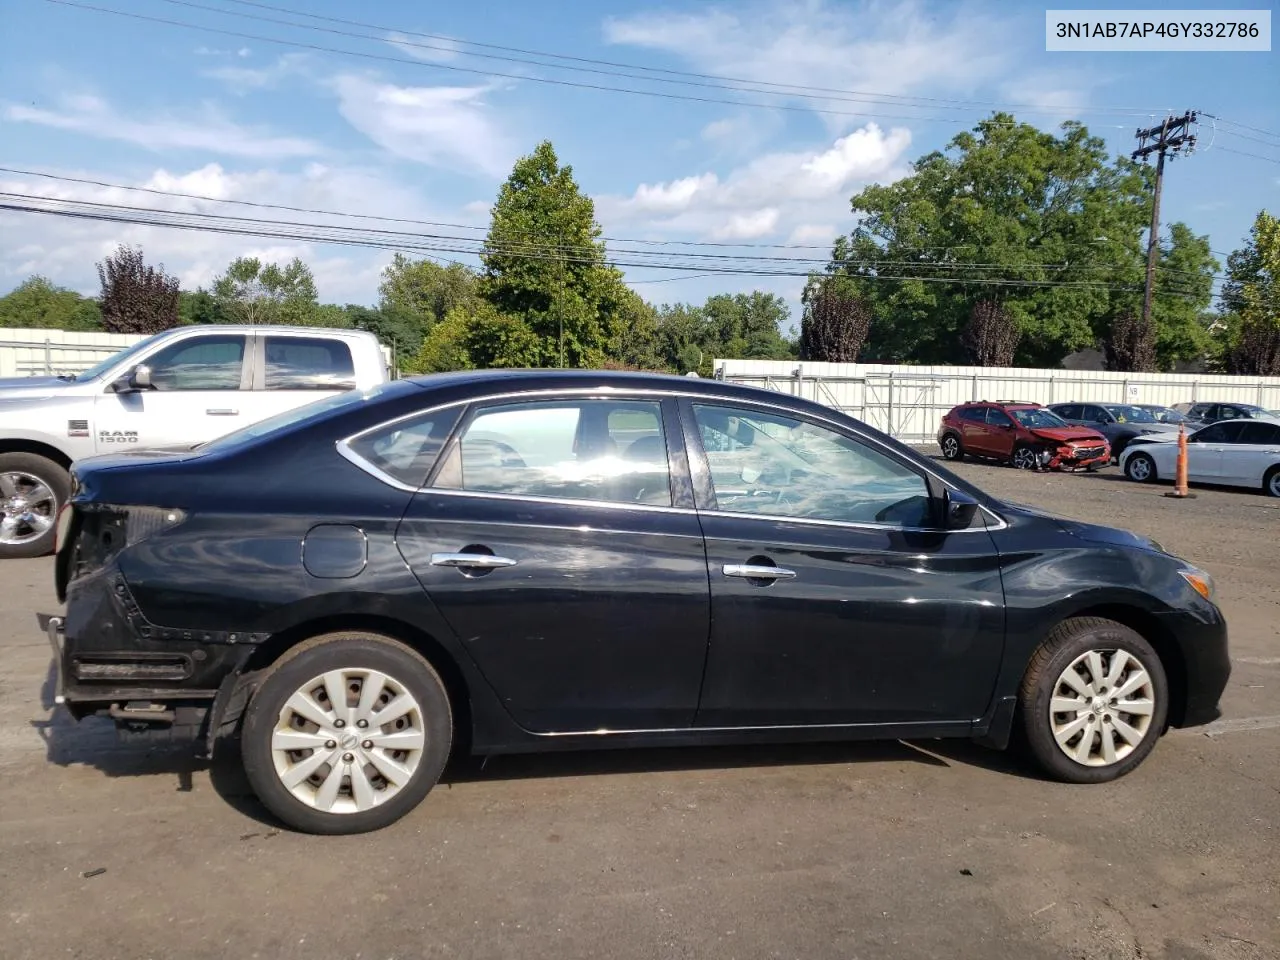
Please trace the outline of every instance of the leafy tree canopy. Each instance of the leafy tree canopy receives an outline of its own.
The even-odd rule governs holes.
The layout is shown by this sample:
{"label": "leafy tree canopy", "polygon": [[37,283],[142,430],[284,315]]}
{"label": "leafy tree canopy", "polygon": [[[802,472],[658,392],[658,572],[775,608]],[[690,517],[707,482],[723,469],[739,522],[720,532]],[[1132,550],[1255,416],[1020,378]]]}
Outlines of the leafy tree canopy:
{"label": "leafy tree canopy", "polygon": [[51,283],[47,278],[37,275],[29,278],[9,293],[0,298],[0,328],[31,328],[88,331],[101,330],[101,315],[97,301]]}

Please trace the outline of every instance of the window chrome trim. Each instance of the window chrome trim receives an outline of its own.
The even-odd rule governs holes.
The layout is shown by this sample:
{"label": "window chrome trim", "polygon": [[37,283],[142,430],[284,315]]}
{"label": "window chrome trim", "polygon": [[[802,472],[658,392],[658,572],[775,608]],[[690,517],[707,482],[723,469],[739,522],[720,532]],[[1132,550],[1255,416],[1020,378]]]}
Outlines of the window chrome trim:
{"label": "window chrome trim", "polygon": [[477,499],[494,499],[503,501],[576,506],[591,506],[612,509],[636,510],[646,512],[662,512],[689,515],[697,515],[696,509],[654,504],[644,504],[621,501],[502,493],[432,487],[415,488],[414,492],[426,495],[439,495],[462,497]]}
{"label": "window chrome trim", "polygon": [[[754,398],[689,391],[671,387],[631,386],[610,386],[549,388],[510,391],[452,400],[417,410],[372,426],[336,441],[337,452],[356,467],[394,488],[413,493],[425,492],[574,505],[590,504],[627,509],[699,514],[696,509],[612,501],[487,493],[406,484],[387,474],[354,452],[350,445],[367,434],[453,407],[513,399],[558,398],[629,398],[633,396],[701,398],[710,403],[741,403],[764,410],[802,416],[825,424],[842,433],[849,431],[847,426],[822,414],[806,411],[799,413]],[[986,514],[996,519],[996,524],[949,531],[931,527],[910,527],[737,513],[717,510],[701,512],[706,514],[758,520],[782,521],[816,525],[917,533],[958,533],[991,532],[1007,528],[1008,522],[991,507],[980,503],[979,507]],[[897,461],[901,454],[878,439],[855,432],[857,440],[877,448]],[[947,481],[926,465],[912,464],[947,487]]]}

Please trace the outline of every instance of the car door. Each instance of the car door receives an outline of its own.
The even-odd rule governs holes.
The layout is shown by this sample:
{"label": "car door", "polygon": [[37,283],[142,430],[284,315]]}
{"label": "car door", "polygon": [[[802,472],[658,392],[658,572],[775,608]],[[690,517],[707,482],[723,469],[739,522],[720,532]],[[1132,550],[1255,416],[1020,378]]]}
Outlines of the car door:
{"label": "car door", "polygon": [[255,348],[256,360],[251,394],[245,399],[255,413],[254,419],[263,419],[356,387],[356,374],[350,343],[344,338],[319,335],[265,332],[258,335]]}
{"label": "car door", "polygon": [[1096,431],[1107,439],[1109,443],[1113,442],[1117,433],[1117,426],[1114,419],[1102,406],[1095,404],[1082,404],[1080,424]]}
{"label": "car door", "polygon": [[962,442],[965,450],[978,455],[990,456],[994,455],[991,432],[986,425],[987,407],[962,407],[959,414],[962,433]]}
{"label": "car door", "polygon": [[467,412],[428,487],[414,497],[396,535],[403,557],[515,721],[532,732],[558,732],[689,727],[696,709],[709,636],[709,596],[702,533],[693,507],[682,438],[673,404],[660,398],[568,397],[479,402]]}
{"label": "car door", "polygon": [[1200,430],[1188,439],[1188,453],[1187,462],[1189,479],[1213,483],[1219,482],[1222,475],[1224,454],[1228,446],[1234,443],[1243,427],[1243,423],[1224,421],[1215,423]]}
{"label": "car door", "polygon": [[96,453],[125,449],[194,445],[228,433],[246,422],[242,408],[248,385],[248,338],[242,334],[204,334],[171,342],[137,361],[151,369],[151,389],[119,392],[110,385],[95,400],[94,440]]}
{"label": "car door", "polygon": [[1017,432],[1013,419],[1004,411],[997,407],[988,407],[986,413],[986,425],[987,445],[990,455],[1003,459],[1011,457],[1016,440]]}
{"label": "car door", "polygon": [[1228,425],[1241,427],[1234,441],[1223,444],[1219,476],[1220,482],[1241,486],[1256,487],[1261,484],[1266,470],[1280,457],[1280,425],[1252,419],[1245,423]]}
{"label": "car door", "polygon": [[698,726],[941,722],[979,717],[989,703],[1003,645],[1004,608],[997,552],[984,526],[952,532],[929,529],[930,503],[925,474],[891,451],[833,425],[748,402],[680,401],[706,547],[711,596],[711,640],[697,721]]}

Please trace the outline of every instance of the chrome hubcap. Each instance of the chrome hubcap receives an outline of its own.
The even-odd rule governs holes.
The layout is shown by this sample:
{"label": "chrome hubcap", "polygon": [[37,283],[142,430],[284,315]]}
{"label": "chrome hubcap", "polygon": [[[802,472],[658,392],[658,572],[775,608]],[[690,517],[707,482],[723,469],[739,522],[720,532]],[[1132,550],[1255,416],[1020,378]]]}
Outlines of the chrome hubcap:
{"label": "chrome hubcap", "polygon": [[344,815],[366,810],[389,801],[409,783],[421,763],[427,740],[421,706],[402,684],[386,674],[366,669],[341,669],[319,675],[295,691],[280,711],[271,744],[274,767],[283,785],[300,801],[320,811]]}
{"label": "chrome hubcap", "polygon": [[1129,473],[1135,480],[1144,481],[1150,476],[1150,466],[1145,457],[1135,457],[1129,465]]}
{"label": "chrome hubcap", "polygon": [[949,437],[944,440],[943,448],[945,456],[949,458],[954,458],[958,451],[958,444],[954,437]]}
{"label": "chrome hubcap", "polygon": [[1062,673],[1055,684],[1049,707],[1049,721],[1055,741],[1066,756],[1085,766],[1107,766],[1121,761],[1131,754],[1148,734],[1155,707],[1154,686],[1150,676],[1138,659],[1126,651],[1118,650],[1092,650],[1075,659]]}
{"label": "chrome hubcap", "polygon": [[20,544],[33,541],[45,535],[54,524],[57,512],[56,498],[48,484],[34,475],[19,471],[0,472],[0,544]]}
{"label": "chrome hubcap", "polygon": [[1016,452],[1013,461],[1016,468],[1023,469],[1029,469],[1035,465],[1035,457],[1032,451],[1024,448]]}

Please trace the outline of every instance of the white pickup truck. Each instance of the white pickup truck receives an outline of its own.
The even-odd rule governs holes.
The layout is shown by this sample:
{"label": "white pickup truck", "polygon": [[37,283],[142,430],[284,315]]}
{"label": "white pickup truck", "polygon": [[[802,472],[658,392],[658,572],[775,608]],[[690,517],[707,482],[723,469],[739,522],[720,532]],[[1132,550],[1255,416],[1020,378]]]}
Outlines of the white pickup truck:
{"label": "white pickup truck", "polygon": [[299,327],[217,325],[180,327],[149,337],[73,377],[0,379],[0,559],[40,556],[52,550],[58,508],[69,496],[69,465],[80,458],[120,450],[194,445],[341,391],[373,387],[389,379],[384,350],[372,334],[360,331]]}

